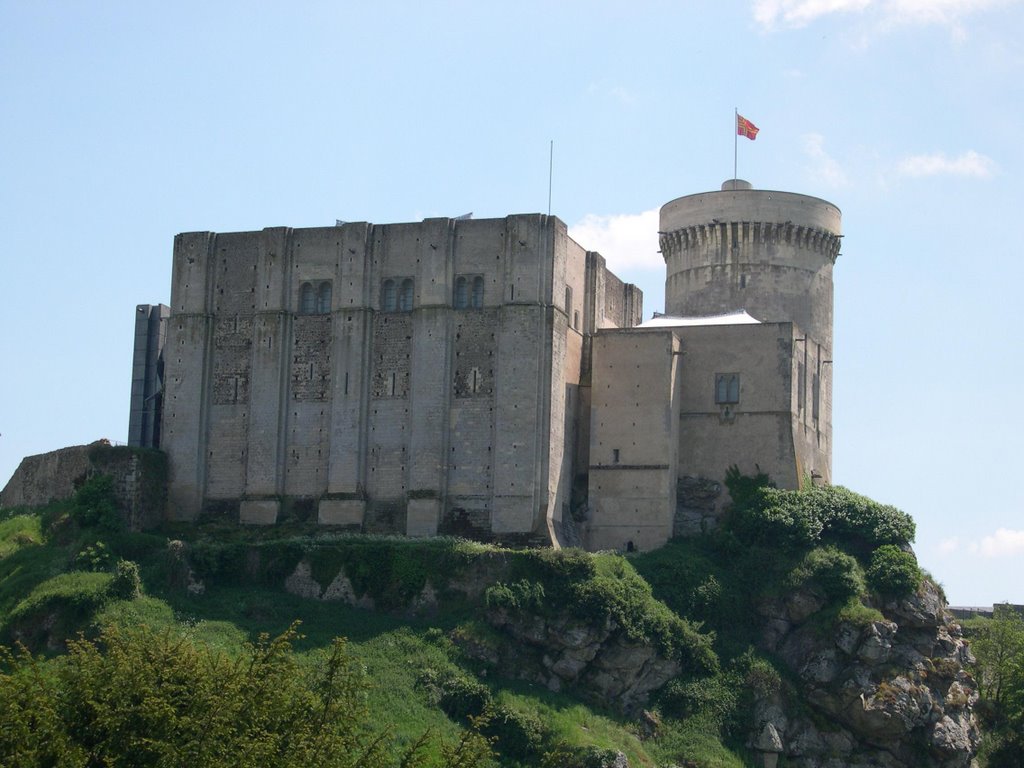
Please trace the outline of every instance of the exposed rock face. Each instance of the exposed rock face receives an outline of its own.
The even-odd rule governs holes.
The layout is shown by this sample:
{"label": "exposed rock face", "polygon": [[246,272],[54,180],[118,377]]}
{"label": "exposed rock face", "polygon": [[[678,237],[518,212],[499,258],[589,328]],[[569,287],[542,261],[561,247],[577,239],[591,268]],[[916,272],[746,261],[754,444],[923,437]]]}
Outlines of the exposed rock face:
{"label": "exposed rock face", "polygon": [[677,480],[677,501],[673,523],[673,536],[688,536],[697,535],[713,528],[717,525],[717,512],[723,489],[719,482],[707,478],[684,476]]}
{"label": "exposed rock face", "polygon": [[[652,692],[680,673],[680,663],[664,657],[654,646],[630,642],[621,628],[611,621],[599,625],[564,616],[546,618],[530,612],[512,612],[502,609],[486,609],[483,615],[505,640],[498,646],[460,635],[453,638],[467,655],[493,668],[503,676],[537,682],[556,692],[570,687],[582,698],[629,713],[640,711]],[[373,598],[358,595],[343,570],[325,588],[314,579],[309,561],[301,560],[284,582],[285,589],[296,596],[327,601],[338,601],[354,607],[374,609]],[[446,585],[446,591],[458,593],[475,602],[482,603],[485,587],[509,576],[506,564],[501,557],[480,557],[461,578]],[[407,615],[422,615],[436,609],[438,594],[430,583],[401,611]]]}
{"label": "exposed rock face", "polygon": [[[888,768],[968,768],[979,743],[979,732],[972,709],[978,697],[974,681],[964,668],[973,659],[957,625],[949,621],[941,594],[935,584],[927,579],[917,595],[878,606],[886,618],[860,626],[842,622],[836,631],[827,634],[809,620],[824,602],[811,593],[800,592],[762,604],[762,647],[786,664],[799,680],[798,694],[814,713],[812,717],[789,712],[780,698],[760,703],[751,734],[751,746],[767,755],[776,750],[786,755],[788,765],[800,768],[837,768],[849,766],[884,766]],[[779,749],[765,749],[769,724],[780,739]]]}
{"label": "exposed rock face", "polygon": [[[504,653],[499,654],[501,674],[539,682],[555,692],[571,686],[585,699],[628,712],[638,711],[647,701],[649,694],[680,673],[679,662],[665,658],[654,647],[630,642],[619,627],[611,621],[599,626],[564,617],[544,618],[535,614],[510,612],[498,609],[486,612],[489,623],[515,641]],[[472,648],[463,648],[472,655]]]}

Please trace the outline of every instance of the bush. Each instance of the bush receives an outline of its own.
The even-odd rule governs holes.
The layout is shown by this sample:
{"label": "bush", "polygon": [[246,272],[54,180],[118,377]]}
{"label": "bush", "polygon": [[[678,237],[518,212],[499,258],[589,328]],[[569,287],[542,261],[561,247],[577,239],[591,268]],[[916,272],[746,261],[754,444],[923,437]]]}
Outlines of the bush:
{"label": "bush", "polygon": [[733,508],[742,508],[753,502],[757,495],[759,490],[763,488],[776,488],[775,483],[771,481],[769,476],[758,468],[757,474],[752,476],[742,474],[737,465],[733,464],[727,470],[725,476],[725,484],[729,492]]}
{"label": "bush", "polygon": [[429,668],[417,679],[417,686],[426,691],[430,700],[438,705],[447,716],[457,721],[468,722],[484,715],[492,706],[492,696],[490,690],[484,685],[460,672],[450,671],[439,672]]}
{"label": "bush", "polygon": [[877,548],[872,556],[870,565],[866,573],[867,583],[872,590],[886,596],[897,597],[911,594],[917,590],[921,583],[922,575],[914,554],[907,552],[894,545],[888,544]]}
{"label": "bush", "polygon": [[634,642],[650,642],[670,658],[678,659],[687,671],[697,674],[710,674],[718,669],[718,659],[713,649],[714,635],[701,633],[695,625],[680,617],[651,595],[651,587],[622,556],[604,554],[593,556],[597,575],[575,584],[565,609],[585,620],[599,624],[611,620],[623,629],[627,637]]}
{"label": "bush", "polygon": [[[388,735],[371,722],[364,702],[365,675],[340,640],[335,640],[318,665],[304,665],[293,655],[294,628],[274,640],[262,635],[256,644],[247,645],[238,661],[178,635],[156,633],[143,627],[128,631],[104,628],[97,643],[82,639],[70,642],[68,657],[47,662],[0,648],[0,713],[4,714],[0,737],[0,765],[128,765],[136,767],[186,765],[202,768],[294,768],[317,765],[375,768],[394,765],[387,753]],[[462,766],[486,765],[482,756],[477,760],[460,760]],[[414,764],[408,751],[402,764]]]}
{"label": "bush", "polygon": [[116,563],[114,576],[108,588],[111,595],[119,599],[132,600],[141,596],[142,590],[139,566],[133,561],[120,560]]}
{"label": "bush", "polygon": [[509,584],[499,582],[486,589],[485,594],[485,601],[487,606],[493,608],[503,608],[515,611],[540,611],[543,605],[545,593],[543,587],[540,583],[523,580]]}
{"label": "bush", "polygon": [[800,554],[822,543],[833,544],[857,556],[865,556],[882,544],[907,545],[914,539],[915,526],[910,516],[893,507],[881,504],[837,485],[795,491],[758,487],[750,491],[742,504],[734,504],[726,523],[728,529],[745,545],[775,548],[784,554]]}
{"label": "bush", "polygon": [[807,499],[797,492],[768,488],[759,488],[743,506],[732,509],[727,523],[731,531],[746,545],[768,547],[787,553],[803,551],[813,546],[820,538],[823,528],[821,520],[807,504]]}
{"label": "bush", "polygon": [[864,594],[865,586],[860,567],[855,558],[833,547],[815,549],[808,553],[791,574],[790,579],[791,586],[798,588],[806,586],[815,587],[826,597],[829,603],[844,602],[850,598]]}
{"label": "bush", "polygon": [[540,753],[548,737],[548,731],[537,715],[529,712],[522,712],[500,704],[490,711],[482,728],[483,734],[496,740],[498,751],[504,756],[519,760],[526,760]]}
{"label": "bush", "polygon": [[115,531],[123,526],[118,510],[118,504],[114,489],[113,479],[110,475],[96,474],[90,477],[78,488],[73,499],[71,516],[80,526],[88,528],[98,528],[102,530]]}
{"label": "bush", "polygon": [[111,556],[109,550],[102,541],[98,541],[94,544],[85,546],[75,557],[73,563],[76,569],[95,572],[105,572],[110,568]]}

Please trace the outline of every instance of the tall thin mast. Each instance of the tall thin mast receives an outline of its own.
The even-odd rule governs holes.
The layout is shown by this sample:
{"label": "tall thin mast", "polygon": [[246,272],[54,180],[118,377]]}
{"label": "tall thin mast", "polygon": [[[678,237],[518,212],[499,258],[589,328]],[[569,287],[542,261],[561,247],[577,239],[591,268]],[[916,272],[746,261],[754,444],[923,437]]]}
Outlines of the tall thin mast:
{"label": "tall thin mast", "polygon": [[548,211],[548,217],[551,213],[552,185],[553,173],[553,138],[550,142],[549,163],[549,188]]}
{"label": "tall thin mast", "polygon": [[734,142],[734,182],[738,177],[737,169],[738,151],[738,108],[734,108],[734,124],[733,128]]}

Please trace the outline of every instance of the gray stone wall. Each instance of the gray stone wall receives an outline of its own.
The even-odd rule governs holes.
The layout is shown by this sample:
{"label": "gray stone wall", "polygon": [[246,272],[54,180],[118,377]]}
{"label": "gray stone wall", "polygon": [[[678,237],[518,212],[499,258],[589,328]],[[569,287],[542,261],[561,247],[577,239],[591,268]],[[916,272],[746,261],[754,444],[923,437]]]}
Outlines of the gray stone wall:
{"label": "gray stone wall", "polygon": [[679,358],[680,342],[672,330],[606,330],[594,338],[589,490],[589,517],[583,539],[589,549],[651,549],[663,545],[671,536],[676,490],[680,392]]}
{"label": "gray stone wall", "polygon": [[[550,538],[572,501],[581,375],[592,320],[587,320],[589,255],[568,237],[565,224],[551,217],[528,215],[489,220],[430,219],[420,223],[375,226],[361,222],[337,227],[219,234],[189,233],[176,238],[167,362],[166,448],[171,460],[170,518],[194,518],[203,508],[238,503],[243,522],[274,522],[282,499],[313,499],[322,522],[379,531],[414,531],[418,535],[467,526],[489,537]],[[383,281],[413,282],[412,306],[383,311]],[[454,307],[454,286],[458,277],[482,281],[481,306]],[[331,284],[331,306],[302,310],[303,284]]]}
{"label": "gray stone wall", "polygon": [[660,245],[666,261],[666,312],[672,315],[695,316],[721,314],[745,309],[762,322],[793,322],[830,349],[832,344],[833,308],[832,272],[841,244],[841,216],[836,206],[817,198],[776,191],[741,189],[690,195],[663,205],[660,216]]}
{"label": "gray stone wall", "polygon": [[87,445],[74,446],[24,458],[8,483],[0,493],[0,509],[16,507],[37,507],[73,497],[78,487],[92,475],[103,474],[111,476],[114,482],[114,491],[122,519],[129,530],[138,531],[155,526],[162,520],[166,497],[166,457],[157,450],[123,446],[112,446],[105,439]]}

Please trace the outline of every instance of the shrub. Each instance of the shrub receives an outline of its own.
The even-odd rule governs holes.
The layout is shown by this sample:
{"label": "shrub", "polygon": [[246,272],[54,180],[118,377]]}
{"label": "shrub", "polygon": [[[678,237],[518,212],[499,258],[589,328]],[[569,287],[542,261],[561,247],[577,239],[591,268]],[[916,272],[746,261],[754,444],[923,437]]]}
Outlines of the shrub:
{"label": "shrub", "polygon": [[840,486],[819,487],[802,492],[823,523],[825,530],[825,538],[842,544],[844,548],[860,555],[865,555],[882,544],[906,545],[914,540],[916,526],[909,515],[890,505],[885,505]]}
{"label": "shrub", "polygon": [[109,570],[111,559],[111,555],[105,544],[101,541],[98,541],[94,544],[85,546],[74,558],[74,565],[77,570],[82,570],[96,572],[103,572]]}
{"label": "shrub", "polygon": [[727,525],[744,544],[774,548],[785,553],[803,551],[812,547],[819,539],[823,530],[822,520],[808,503],[806,496],[797,492],[761,487],[754,492],[746,504],[732,508]]}
{"label": "shrub", "polygon": [[482,730],[483,734],[496,740],[498,751],[504,756],[520,760],[526,760],[538,754],[542,749],[548,736],[548,731],[537,715],[531,712],[522,712],[503,705],[498,705],[489,712]]}
{"label": "shrub", "polygon": [[797,588],[805,586],[816,587],[827,598],[828,602],[844,602],[850,598],[863,594],[865,586],[860,567],[855,558],[833,547],[815,549],[808,553],[790,575],[790,585]]}
{"label": "shrub", "polygon": [[653,598],[650,586],[623,557],[615,555],[599,555],[593,557],[598,574],[574,585],[566,609],[583,619],[599,624],[610,619],[624,630],[627,638],[635,642],[650,642],[667,656],[679,660],[687,670],[697,674],[712,673],[718,669],[718,659],[713,649],[714,635],[701,633],[695,625],[672,612],[667,606]]}
{"label": "shrub", "polygon": [[[98,643],[82,639],[70,642],[68,657],[48,662],[0,649],[0,705],[5,716],[0,731],[0,765],[130,765],[135,767],[182,765],[211,768],[230,765],[242,768],[294,768],[317,765],[381,768],[395,764],[387,753],[388,734],[371,721],[364,701],[365,675],[340,640],[335,640],[317,665],[302,664],[293,654],[294,628],[274,640],[264,635],[254,644],[247,644],[239,661],[183,637],[141,628],[130,630],[103,629]],[[483,756],[476,760],[463,759],[456,763],[465,766],[486,765]],[[402,764],[416,764],[408,750]]]}
{"label": "shrub", "polygon": [[486,589],[485,594],[486,606],[494,608],[503,608],[515,611],[538,611],[543,607],[545,593],[543,586],[539,583],[526,580],[522,580],[509,584],[499,582]]}
{"label": "shrub", "polygon": [[830,543],[858,556],[865,556],[882,544],[906,545],[913,541],[916,527],[909,515],[889,505],[884,505],[839,486],[830,486],[791,491],[759,486],[750,490],[743,498],[743,502],[732,506],[726,526],[743,544],[776,548],[783,553],[802,553],[821,543]]}
{"label": "shrub", "polygon": [[71,516],[80,526],[90,528],[92,527],[110,531],[117,531],[122,526],[112,476],[104,474],[95,474],[90,477],[78,488],[73,499]]}
{"label": "shrub", "polygon": [[108,588],[111,595],[121,599],[132,600],[141,596],[142,590],[139,567],[137,563],[125,560],[119,560],[116,564],[113,578]]}
{"label": "shrub", "polygon": [[867,582],[871,589],[883,595],[895,597],[914,593],[921,584],[922,575],[913,553],[905,551],[894,545],[886,544],[877,548],[872,556],[870,565],[866,573]]}
{"label": "shrub", "polygon": [[454,720],[466,722],[482,717],[492,706],[492,695],[487,687],[463,673],[449,670],[441,672],[428,668],[417,680],[417,686],[427,692],[428,698],[438,705],[446,715]]}
{"label": "shrub", "polygon": [[750,476],[742,474],[737,465],[733,464],[727,470],[725,476],[725,484],[729,492],[734,508],[743,508],[752,502],[761,488],[772,488],[776,487],[767,474],[758,470],[756,475]]}
{"label": "shrub", "polygon": [[719,728],[731,717],[737,706],[739,698],[738,682],[725,674],[700,679],[690,680],[677,678],[665,685],[658,697],[658,702],[664,713],[672,717],[683,719],[699,716],[706,719]]}

